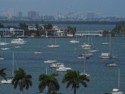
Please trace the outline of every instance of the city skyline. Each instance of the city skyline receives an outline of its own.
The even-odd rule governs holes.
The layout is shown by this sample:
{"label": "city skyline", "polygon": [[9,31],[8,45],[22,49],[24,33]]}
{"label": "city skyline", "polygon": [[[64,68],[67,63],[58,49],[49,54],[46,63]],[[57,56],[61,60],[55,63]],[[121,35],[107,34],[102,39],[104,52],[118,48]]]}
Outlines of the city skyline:
{"label": "city skyline", "polygon": [[125,17],[125,11],[124,13],[123,8],[125,8],[124,4],[125,2],[124,0],[108,0],[110,1],[104,0],[72,0],[0,0],[1,1],[0,6],[0,14],[3,15],[7,13],[5,12],[11,12],[11,14],[14,14],[20,11],[24,14],[22,15],[27,15],[27,12],[30,11],[39,11],[40,15],[55,15],[60,14],[64,15],[69,13],[73,13],[75,15],[76,12],[76,15],[81,15],[81,14],[85,16],[86,14],[90,12],[91,13],[95,13],[102,16],[107,16],[112,17],[110,16],[117,17]]}

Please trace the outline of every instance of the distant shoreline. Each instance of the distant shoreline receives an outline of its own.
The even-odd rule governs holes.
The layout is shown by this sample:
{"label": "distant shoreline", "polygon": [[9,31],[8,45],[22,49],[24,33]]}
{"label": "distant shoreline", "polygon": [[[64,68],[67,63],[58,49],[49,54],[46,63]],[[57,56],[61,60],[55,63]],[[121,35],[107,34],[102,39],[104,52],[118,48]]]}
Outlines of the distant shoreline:
{"label": "distant shoreline", "polygon": [[[49,24],[47,23],[56,24],[114,24],[114,25],[120,22],[121,21],[21,21],[7,20],[0,20],[0,23],[27,23],[28,25],[28,23],[32,24],[30,23],[35,24]],[[125,22],[125,21],[123,21],[121,22]]]}

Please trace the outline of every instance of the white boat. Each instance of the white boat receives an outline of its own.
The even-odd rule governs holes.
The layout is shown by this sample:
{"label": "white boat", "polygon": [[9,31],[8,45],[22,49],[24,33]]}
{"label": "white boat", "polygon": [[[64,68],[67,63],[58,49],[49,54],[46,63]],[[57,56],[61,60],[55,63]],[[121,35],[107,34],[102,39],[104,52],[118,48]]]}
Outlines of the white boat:
{"label": "white boat", "polygon": [[88,52],[93,53],[99,51],[95,49],[91,49],[89,50],[88,51]]}
{"label": "white boat", "polygon": [[38,50],[33,53],[37,55],[38,55],[42,54],[40,42],[40,40],[38,41],[39,43],[39,49]]}
{"label": "white boat", "polygon": [[[4,34],[4,41],[1,41],[1,35],[0,38],[0,45],[2,46],[10,44],[6,42],[6,34]],[[6,32],[5,31],[5,33],[6,33]]]}
{"label": "white boat", "polygon": [[124,93],[118,90],[120,89],[114,88],[111,93],[112,94],[122,94]]}
{"label": "white boat", "polygon": [[1,83],[4,84],[11,84],[12,82],[12,78],[8,78],[5,80],[6,79],[1,80]]}
{"label": "white boat", "polygon": [[122,90],[121,92],[120,89],[120,69],[118,69],[118,88],[113,88],[111,94],[123,94]]}
{"label": "white boat", "polygon": [[104,45],[108,45],[110,43],[106,42],[101,43]]}
{"label": "white boat", "polygon": [[21,38],[16,38],[18,39],[13,39],[11,40],[11,44],[20,44],[18,45],[24,44],[27,42],[25,41]]}
{"label": "white boat", "polygon": [[92,56],[80,54],[78,57],[78,59],[88,59]]}
{"label": "white boat", "polygon": [[99,56],[103,59],[111,59],[112,58],[110,53],[101,53],[101,56]]}
{"label": "white boat", "polygon": [[4,60],[5,59],[1,56],[0,55],[0,60]]}
{"label": "white boat", "polygon": [[42,54],[42,52],[40,51],[35,51],[34,54]]}
{"label": "white boat", "polygon": [[84,52],[78,56],[78,59],[88,59],[93,56],[93,53],[89,52],[89,50],[84,50]]}
{"label": "white boat", "polygon": [[61,47],[59,45],[55,44],[51,44],[47,46],[50,48],[56,48]]}
{"label": "white boat", "polygon": [[73,68],[62,66],[61,66],[57,68],[56,71],[65,72],[68,70],[71,70]]}
{"label": "white boat", "polygon": [[10,43],[4,42],[0,42],[0,45],[5,46],[3,45],[8,45]]}
{"label": "white boat", "polygon": [[78,59],[85,59],[85,55],[84,57],[82,54],[78,56]]}
{"label": "white boat", "polygon": [[90,74],[83,72],[81,72],[80,75],[86,75],[88,78],[90,75]]}
{"label": "white boat", "polygon": [[80,42],[77,40],[77,37],[78,36],[75,36],[76,39],[74,39],[70,40],[70,43],[75,43],[73,44],[78,43]]}
{"label": "white boat", "polygon": [[83,67],[83,69],[84,67],[83,72],[79,73],[82,75],[86,75],[88,77],[91,75],[87,73],[86,70],[86,59],[84,59],[83,64],[84,64]]}
{"label": "white boat", "polygon": [[106,45],[110,44],[109,43],[108,40],[111,38],[107,36],[103,37],[105,38],[104,42],[101,44]]}
{"label": "white boat", "polygon": [[51,44],[47,46],[50,48],[57,48],[61,46],[56,43],[56,38],[55,36],[54,44]]}
{"label": "white boat", "polygon": [[109,67],[117,67],[119,65],[116,63],[107,63],[106,66]]}
{"label": "white boat", "polygon": [[8,77],[5,81],[5,79],[1,80],[1,83],[4,84],[11,84],[12,82],[12,81],[14,74],[14,54],[13,52],[13,56],[12,59],[13,57],[12,64],[12,77]]}
{"label": "white boat", "polygon": [[112,52],[111,47],[112,49],[111,44],[111,35],[110,33],[109,40],[109,45],[108,43],[109,48],[108,46],[108,51],[106,52],[102,52],[100,57],[103,59],[109,59],[116,58],[116,57],[112,55]]}
{"label": "white boat", "polygon": [[5,47],[6,48],[1,48],[1,50],[9,50],[9,48]]}
{"label": "white boat", "polygon": [[70,40],[70,43],[79,43],[79,41],[77,40]]}
{"label": "white boat", "polygon": [[21,46],[15,46],[15,48],[21,48]]}
{"label": "white boat", "polygon": [[84,57],[89,57],[93,56],[93,53],[87,52],[86,52],[82,54]]}
{"label": "white boat", "polygon": [[49,64],[57,62],[57,60],[48,60],[44,61],[44,63]]}
{"label": "white boat", "polygon": [[60,63],[56,62],[58,63],[53,63],[49,66],[52,68],[57,68],[61,66],[65,66],[64,65],[63,63]]}
{"label": "white boat", "polygon": [[90,50],[92,46],[92,45],[84,43],[84,44],[81,45],[82,48],[86,50]]}

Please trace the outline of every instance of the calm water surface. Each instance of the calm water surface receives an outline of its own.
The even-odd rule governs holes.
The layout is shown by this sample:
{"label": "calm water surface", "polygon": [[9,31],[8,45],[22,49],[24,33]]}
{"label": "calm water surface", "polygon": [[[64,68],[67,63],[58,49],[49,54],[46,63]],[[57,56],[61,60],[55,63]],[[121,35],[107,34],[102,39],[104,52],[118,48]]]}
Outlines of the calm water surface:
{"label": "calm water surface", "polygon": [[[15,66],[15,69],[19,67],[20,67],[24,68],[26,72],[32,75],[33,79],[33,86],[28,89],[30,90],[24,90],[24,94],[38,94],[38,78],[41,73],[45,73],[46,71],[46,66],[48,71],[48,73],[55,71],[54,69],[50,69],[49,67],[50,66],[43,63],[44,60],[53,59],[55,59],[65,64],[65,66],[71,67],[72,69],[81,71],[81,73],[84,69],[84,65],[83,60],[80,60],[76,57],[82,52],[81,45],[81,44],[85,42],[85,37],[77,39],[80,40],[80,44],[72,44],[68,42],[73,38],[59,38],[58,37],[57,42],[60,46],[60,48],[48,48],[47,45],[53,43],[55,39],[53,38],[26,38],[24,39],[28,42],[27,43],[26,45],[22,45],[21,48],[17,48],[16,49],[14,45],[8,45],[7,47],[11,49],[7,51],[0,51],[1,56],[2,56],[6,59],[2,61],[0,61],[0,67],[8,69],[6,71],[9,76],[11,76],[12,68],[12,53],[14,53]],[[108,50],[108,46],[105,46],[101,43],[105,41],[105,37],[91,37],[91,43],[93,43],[98,52],[94,53],[93,57],[92,57],[88,60],[85,61],[86,63],[86,67],[85,65],[86,72],[90,74],[90,81],[87,88],[81,87],[78,89],[77,94],[103,94],[107,92],[110,93],[112,89],[116,87],[117,89],[118,69],[121,69],[120,88],[124,93],[125,91],[125,42],[125,38],[121,37],[116,37],[112,38],[112,52],[115,56],[119,57],[113,61],[117,62],[119,66],[114,68],[109,67],[111,68],[105,66],[106,63],[111,62],[110,60],[104,60],[100,59],[100,53]],[[20,94],[20,93],[18,89],[14,89],[12,85],[4,84],[0,84],[0,94]],[[66,89],[64,84],[61,83],[62,79],[63,75],[64,77],[65,72],[59,72],[58,81],[59,79],[60,86],[60,90],[62,94],[73,94],[73,90],[70,88]],[[43,54],[39,55],[35,55],[34,52],[38,50],[41,50]],[[10,42],[12,38],[7,38],[7,42]],[[2,41],[5,39],[1,39]],[[4,46],[0,46],[1,48]]]}
{"label": "calm water surface", "polygon": [[[82,38],[78,38],[79,41],[80,39],[80,44],[72,44],[68,42],[73,38],[59,38],[58,37],[57,42],[60,46],[60,48],[52,49],[47,47],[48,44],[54,43],[55,38],[26,38],[24,39],[28,42],[27,43],[26,45],[22,45],[21,48],[17,48],[16,49],[14,45],[6,45],[11,49],[7,51],[4,51],[0,50],[0,55],[6,59],[2,61],[0,61],[0,67],[2,68],[6,68],[7,75],[11,77],[12,71],[12,53],[14,53],[14,58],[15,64],[14,68],[16,69],[20,67],[24,68],[26,72],[32,75],[33,79],[33,86],[29,88],[30,89],[24,91],[24,94],[38,94],[38,79],[39,75],[46,72],[46,67],[48,73],[55,71],[54,69],[50,69],[48,65],[44,64],[43,61],[50,59],[55,59],[65,64],[65,66],[71,67],[72,69],[77,70],[82,72],[85,68],[86,72],[90,74],[90,81],[87,88],[82,87],[82,86],[78,89],[77,94],[103,94],[107,92],[110,93],[112,89],[113,88],[117,88],[118,69],[122,70],[121,71],[120,88],[124,93],[125,91],[125,58],[124,60],[125,54],[125,38],[122,38],[118,37],[112,38],[112,53],[119,58],[116,59],[112,61],[119,63],[118,64],[119,66],[114,68],[110,68],[105,66],[106,63],[111,62],[111,60],[104,60],[100,59],[100,55],[102,51],[103,52],[108,51],[108,46],[102,45],[102,43],[107,39],[103,37],[91,37],[88,41],[95,45],[93,46],[99,51],[95,53],[94,53],[93,57],[92,57],[88,60],[85,61],[85,67],[84,65],[84,61],[77,58],[79,54],[84,51],[81,48],[81,44],[87,41],[85,40],[88,40],[84,37]],[[90,24],[92,25],[84,24],[54,24],[57,25],[57,26],[67,28],[67,26],[73,26],[77,28],[77,31],[87,31],[106,30],[110,30],[116,25],[106,25]],[[4,84],[0,84],[0,94],[20,94],[20,92],[18,89],[14,89],[12,85]],[[66,72],[59,72],[58,81],[59,79],[60,87],[60,92],[63,94],[73,94],[73,90],[70,88],[66,89],[64,84],[61,83],[63,77],[65,73]],[[41,50],[43,54],[39,55],[35,55],[34,52],[38,50]],[[7,38],[6,41],[10,42],[12,38]],[[3,39],[2,37],[1,41],[5,41],[4,37]],[[0,46],[1,49],[5,46]]]}

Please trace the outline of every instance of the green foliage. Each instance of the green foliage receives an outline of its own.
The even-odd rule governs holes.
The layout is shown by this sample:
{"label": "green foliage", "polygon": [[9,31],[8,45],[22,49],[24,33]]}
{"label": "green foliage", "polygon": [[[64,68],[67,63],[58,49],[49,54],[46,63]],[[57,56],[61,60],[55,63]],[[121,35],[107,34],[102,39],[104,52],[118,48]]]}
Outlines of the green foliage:
{"label": "green foliage", "polygon": [[16,89],[18,85],[21,92],[23,92],[24,87],[25,89],[29,89],[30,86],[32,86],[32,81],[31,80],[32,76],[31,75],[27,75],[25,71],[21,68],[19,68],[19,69],[15,71],[14,77],[12,81],[12,86],[13,84],[15,89]]}
{"label": "green foliage", "polygon": [[116,36],[117,35],[121,35],[119,36],[124,35],[125,35],[125,22],[120,22],[117,24],[116,25],[112,30],[111,33],[112,31],[112,35]]}
{"label": "green foliage", "polygon": [[25,23],[19,23],[20,28],[25,30],[28,29],[28,25]]}
{"label": "green foliage", "polygon": [[45,30],[41,27],[38,27],[37,30],[37,36],[44,35],[46,34]]}
{"label": "green foliage", "polygon": [[66,86],[67,89],[69,86],[72,86],[72,89],[74,89],[74,94],[76,94],[76,89],[79,88],[80,84],[81,84],[85,87],[87,87],[87,82],[89,81],[88,77],[84,74],[80,75],[82,74],[78,71],[71,70],[67,71],[67,72],[64,76],[64,77],[62,81],[63,83],[67,83]]}
{"label": "green foliage", "polygon": [[0,70],[0,76],[4,78],[5,79],[6,79],[6,75],[5,70],[7,69],[3,68],[1,69]]}
{"label": "green foliage", "polygon": [[53,25],[49,23],[50,24],[44,25],[45,30],[46,29],[52,29],[53,27]]}
{"label": "green foliage", "polygon": [[39,77],[39,86],[38,87],[40,92],[44,92],[43,91],[46,87],[48,90],[47,89],[48,94],[55,94],[59,89],[59,84],[56,78],[57,74],[53,73],[49,73],[51,74],[41,74]]}
{"label": "green foliage", "polygon": [[76,27],[74,27],[68,26],[67,29],[67,33],[75,35],[76,31]]}

